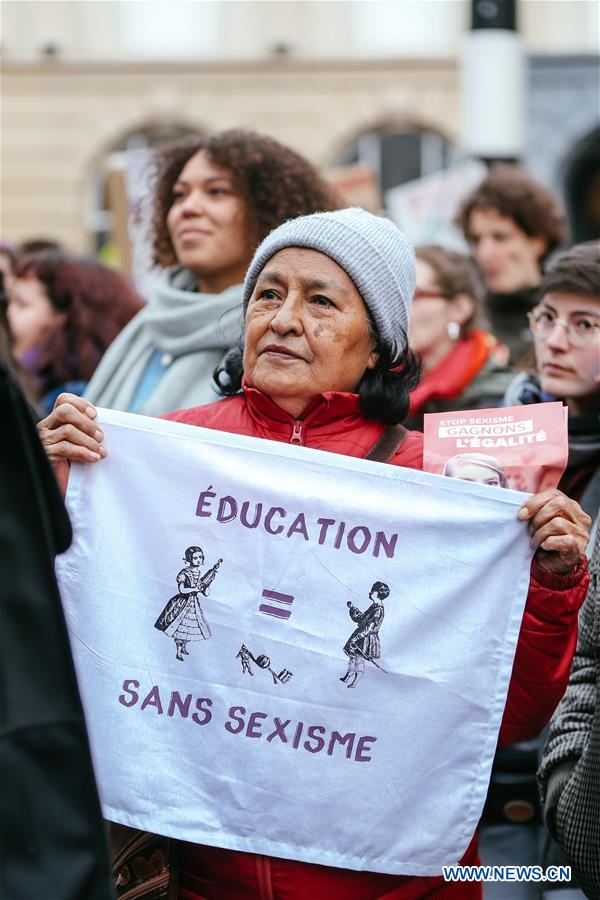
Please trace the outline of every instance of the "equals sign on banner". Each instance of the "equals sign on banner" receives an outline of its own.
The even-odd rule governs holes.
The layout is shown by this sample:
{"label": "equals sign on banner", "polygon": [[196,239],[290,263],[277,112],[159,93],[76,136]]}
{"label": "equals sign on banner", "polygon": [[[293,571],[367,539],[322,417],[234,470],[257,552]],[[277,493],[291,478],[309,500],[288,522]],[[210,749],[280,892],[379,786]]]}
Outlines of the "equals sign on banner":
{"label": "equals sign on banner", "polygon": [[267,589],[262,590],[262,597],[269,601],[268,603],[261,603],[259,607],[259,612],[282,619],[289,619],[292,611],[290,607],[294,600],[294,596]]}

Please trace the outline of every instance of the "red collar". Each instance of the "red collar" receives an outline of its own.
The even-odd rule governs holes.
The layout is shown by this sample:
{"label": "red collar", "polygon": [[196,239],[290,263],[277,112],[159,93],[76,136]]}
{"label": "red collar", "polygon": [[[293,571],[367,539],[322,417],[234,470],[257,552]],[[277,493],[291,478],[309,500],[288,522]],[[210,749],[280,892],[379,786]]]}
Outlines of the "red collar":
{"label": "red collar", "polygon": [[[352,417],[363,418],[360,406],[360,399],[357,393],[332,391],[321,393],[314,398],[298,419],[306,424],[315,425],[323,425],[337,421],[341,418]],[[296,419],[280,407],[267,395],[258,389],[250,387],[243,383],[242,387],[246,398],[248,408],[253,418],[262,420],[267,419],[274,423],[281,423],[288,430]]]}
{"label": "red collar", "polygon": [[410,396],[410,413],[414,415],[419,412],[432,400],[451,400],[460,395],[472,381],[487,361],[491,351],[497,342],[490,334],[478,330],[474,330],[457,342],[448,355],[433,369],[425,375],[420,383]]}
{"label": "red collar", "polygon": [[[318,433],[320,440],[333,439],[337,442],[342,434],[348,436],[364,430],[366,420],[360,408],[360,399],[357,393],[332,391],[321,393],[315,397],[297,420],[281,408],[267,395],[261,391],[242,383],[246,407],[259,432],[265,437],[271,435],[275,438],[286,440],[300,428],[302,434],[301,443],[307,443],[307,432],[312,435],[311,440],[315,440]],[[375,440],[386,427],[378,423],[371,423],[376,431]]]}

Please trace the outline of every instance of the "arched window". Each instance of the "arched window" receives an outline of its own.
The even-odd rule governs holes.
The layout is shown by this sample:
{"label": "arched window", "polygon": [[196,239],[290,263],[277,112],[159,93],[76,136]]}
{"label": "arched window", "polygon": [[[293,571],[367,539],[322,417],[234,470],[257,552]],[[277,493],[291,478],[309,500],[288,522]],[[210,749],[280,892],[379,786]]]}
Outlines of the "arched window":
{"label": "arched window", "polygon": [[[348,199],[373,211],[383,210],[407,235],[414,244],[437,242],[459,250],[465,250],[464,238],[454,224],[454,216],[463,197],[481,181],[487,170],[481,161],[462,157],[459,151],[451,141],[438,132],[422,127],[392,123],[367,130],[341,148],[331,159],[332,166],[351,167],[342,170],[343,176],[332,179],[343,188],[345,182],[352,183],[353,167],[363,177],[354,179],[362,184],[368,184],[368,174],[375,173],[375,179],[371,178],[371,191],[351,194]],[[379,185],[379,198],[372,197],[376,192],[373,180]]]}
{"label": "arched window", "polygon": [[[146,248],[132,246],[139,234],[130,234],[130,222],[135,230],[148,227],[152,203],[151,189],[145,190],[143,184],[152,148],[171,141],[194,134],[199,132],[185,125],[154,123],[128,132],[106,148],[95,164],[88,181],[85,218],[92,251],[105,263],[117,266],[128,272],[140,267],[140,255]],[[141,263],[141,269],[147,269],[148,265]]]}
{"label": "arched window", "polygon": [[418,127],[386,125],[379,127],[375,127],[362,133],[337,152],[331,161],[332,165],[345,166],[355,164],[366,164],[372,168],[378,180],[382,199],[389,189],[436,172],[447,167],[451,160],[453,145],[439,133]]}

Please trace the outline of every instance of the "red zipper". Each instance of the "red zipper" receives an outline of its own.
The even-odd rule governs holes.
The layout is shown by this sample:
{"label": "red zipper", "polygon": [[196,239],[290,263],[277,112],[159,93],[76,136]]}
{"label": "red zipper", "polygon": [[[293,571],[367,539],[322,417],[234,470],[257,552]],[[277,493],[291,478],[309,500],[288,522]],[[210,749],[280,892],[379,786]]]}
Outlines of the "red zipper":
{"label": "red zipper", "polygon": [[290,443],[299,445],[302,444],[302,421],[298,420],[294,420],[293,429],[292,434],[290,439]]}
{"label": "red zipper", "polygon": [[254,859],[257,889],[257,897],[261,900],[275,900],[273,890],[271,874],[271,860],[268,856],[255,855]]}

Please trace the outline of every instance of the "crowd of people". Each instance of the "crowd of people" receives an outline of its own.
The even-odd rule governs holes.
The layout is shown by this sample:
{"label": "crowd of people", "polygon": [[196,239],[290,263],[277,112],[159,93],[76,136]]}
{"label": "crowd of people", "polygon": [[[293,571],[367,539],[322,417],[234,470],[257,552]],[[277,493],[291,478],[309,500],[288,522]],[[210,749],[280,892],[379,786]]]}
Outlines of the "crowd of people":
{"label": "crowd of people", "polygon": [[[558,199],[519,165],[496,165],[462,203],[455,220],[465,239],[464,253],[435,244],[412,247],[400,229],[385,217],[350,208],[306,158],[268,137],[236,130],[167,145],[154,154],[154,287],[144,298],[124,275],[46,241],[0,246],[1,286],[0,359],[18,382],[38,421],[39,436],[64,494],[72,461],[99,463],[107,456],[94,407],[101,406],[259,438],[300,443],[307,447],[422,469],[424,414],[558,401],[568,408],[569,457],[559,488],[532,496],[523,506],[535,549],[529,589],[484,815],[461,864],[573,864],[572,888],[600,898],[600,547],[600,243],[568,246],[566,222]],[[378,898],[481,897],[482,885],[357,872],[269,858],[272,897]],[[260,896],[251,854],[180,842],[177,897],[187,900],[211,897]],[[485,885],[483,897],[538,897],[539,885]],[[577,614],[583,603],[577,648]]]}

